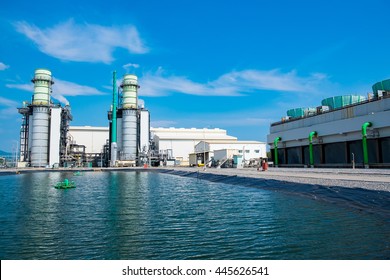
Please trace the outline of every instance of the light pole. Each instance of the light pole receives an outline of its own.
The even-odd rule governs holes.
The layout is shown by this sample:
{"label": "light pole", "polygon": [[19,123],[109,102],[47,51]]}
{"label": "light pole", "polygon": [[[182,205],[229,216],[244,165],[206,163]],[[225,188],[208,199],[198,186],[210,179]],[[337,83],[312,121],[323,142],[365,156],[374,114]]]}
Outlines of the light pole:
{"label": "light pole", "polygon": [[245,155],[246,149],[245,151],[245,146],[243,146],[243,152],[242,165],[244,168],[245,164]]}
{"label": "light pole", "polygon": [[205,143],[205,136],[204,139],[203,144],[204,156],[203,154],[204,166],[206,163],[206,158]]}
{"label": "light pole", "polygon": [[204,168],[206,168],[206,157],[205,142],[205,127],[203,130],[203,139],[204,137],[203,146],[203,154],[204,152],[203,158],[204,164]]}
{"label": "light pole", "polygon": [[17,168],[17,164],[18,152],[18,145],[19,143],[16,139],[15,143],[16,141],[15,152],[15,168]]}

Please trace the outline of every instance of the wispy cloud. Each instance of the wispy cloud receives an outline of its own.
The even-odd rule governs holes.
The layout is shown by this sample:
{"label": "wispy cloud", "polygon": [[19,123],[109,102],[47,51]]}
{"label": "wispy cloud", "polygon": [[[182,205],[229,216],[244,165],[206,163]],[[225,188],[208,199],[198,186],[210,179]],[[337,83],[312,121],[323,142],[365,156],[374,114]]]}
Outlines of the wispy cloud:
{"label": "wispy cloud", "polygon": [[284,73],[277,69],[267,71],[253,70],[233,71],[225,74],[213,81],[205,83],[197,83],[185,77],[175,76],[164,76],[161,71],[146,74],[141,80],[141,85],[140,94],[146,96],[162,96],[174,93],[179,93],[192,95],[209,96],[241,96],[253,92],[263,90],[289,92],[311,92],[316,91],[318,86],[322,83],[327,80],[327,75],[320,73],[315,73],[309,76],[300,76],[294,71]]}
{"label": "wispy cloud", "polygon": [[177,121],[169,120],[154,120],[156,121],[151,121],[151,127],[157,128],[160,127],[174,127],[177,123]]}
{"label": "wispy cloud", "polygon": [[6,107],[16,107],[18,103],[16,101],[12,100],[2,97],[0,97],[0,104]]}
{"label": "wispy cloud", "polygon": [[49,28],[41,28],[23,21],[15,24],[16,30],[23,34],[35,43],[38,47],[40,51],[48,55],[67,61],[98,62],[109,63],[114,60],[113,53],[116,48],[122,48],[127,49],[130,53],[139,54],[145,53],[149,50],[145,46],[140,37],[136,27],[132,26],[109,27],[93,24],[83,23],[85,24],[76,24],[72,19]]}
{"label": "wispy cloud", "polygon": [[56,78],[54,86],[53,87],[53,91],[52,96],[61,102],[66,103],[64,104],[70,103],[66,100],[65,96],[79,96],[100,95],[104,95],[105,93],[100,91],[97,89],[89,86],[81,85],[74,83],[57,79]]}
{"label": "wispy cloud", "polygon": [[[166,126],[170,125],[172,126],[176,124],[182,125],[185,123],[189,124],[194,127],[248,127],[268,125],[276,120],[271,118],[265,117],[259,117],[259,111],[249,111],[244,114],[240,111],[234,111],[232,112],[219,112],[211,113],[193,114],[186,118],[181,118],[178,120],[172,120],[166,119],[161,122]],[[266,110],[270,112],[275,110]]]}
{"label": "wispy cloud", "polygon": [[124,65],[123,64],[123,68],[128,71],[130,68],[138,68],[141,66],[138,64],[132,63],[128,63]]}
{"label": "wispy cloud", "polygon": [[206,96],[207,95],[237,95],[234,91],[223,90],[220,88],[214,88],[207,84],[203,84],[194,82],[184,77],[175,76],[165,77],[158,75],[152,75],[148,74],[141,78],[140,85],[141,83],[140,95],[145,96],[162,96],[167,95],[171,93],[180,93],[185,94]]}
{"label": "wispy cloud", "polygon": [[6,87],[9,88],[14,88],[22,90],[27,91],[33,92],[33,88],[34,88],[33,84],[6,84]]}
{"label": "wispy cloud", "polygon": [[241,92],[248,92],[258,90],[285,91],[288,92],[305,92],[312,91],[318,83],[325,79],[326,75],[317,73],[306,77],[301,77],[294,71],[284,73],[277,69],[268,71],[250,70],[238,71],[234,71],[224,75],[223,75],[211,84],[215,87],[221,87],[232,86]]}
{"label": "wispy cloud", "polygon": [[2,62],[0,62],[0,71],[2,71],[10,67],[8,66],[10,65],[7,65]]}
{"label": "wispy cloud", "polygon": [[[72,82],[56,79],[53,88],[52,97],[65,104],[67,104],[70,102],[66,98],[66,96],[80,96],[85,95],[83,96],[96,95],[104,95],[105,93],[95,88],[89,86],[81,85]],[[33,92],[34,88],[33,84],[7,84],[6,86],[9,88],[14,88],[23,90]]]}
{"label": "wispy cloud", "polygon": [[18,104],[16,101],[5,98],[0,96],[0,119],[14,118],[14,114],[15,116],[17,113],[17,109]]}

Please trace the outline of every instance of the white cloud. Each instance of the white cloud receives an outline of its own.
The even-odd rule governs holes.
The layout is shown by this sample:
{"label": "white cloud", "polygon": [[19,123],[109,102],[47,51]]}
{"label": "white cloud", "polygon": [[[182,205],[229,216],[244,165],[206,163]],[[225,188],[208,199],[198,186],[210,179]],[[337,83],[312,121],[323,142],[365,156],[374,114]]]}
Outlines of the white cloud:
{"label": "white cloud", "polygon": [[46,54],[63,60],[70,61],[97,62],[109,63],[113,61],[113,51],[117,48],[122,48],[127,49],[130,53],[139,54],[145,53],[148,51],[141,39],[136,28],[133,26],[108,27],[92,24],[76,24],[72,19],[49,28],[43,29],[23,21],[15,24],[17,31],[23,34],[35,43],[38,47],[40,51]]}
{"label": "white cloud", "polygon": [[130,63],[123,65],[123,67],[125,70],[129,70],[131,68],[139,68],[140,65],[138,64],[133,63]]}
{"label": "white cloud", "polygon": [[209,96],[241,96],[253,92],[263,90],[287,92],[299,92],[303,93],[312,92],[316,92],[319,85],[326,82],[327,78],[326,74],[316,73],[306,77],[299,77],[295,71],[284,73],[279,70],[276,69],[268,71],[253,70],[233,71],[221,76],[216,80],[202,84],[192,81],[185,77],[173,76],[164,77],[161,71],[154,73],[150,73],[141,78],[140,84],[141,86],[140,95],[147,96],[163,96],[172,93],[179,93],[192,95]]}
{"label": "white cloud", "polygon": [[34,87],[33,84],[6,84],[6,87],[11,88],[21,89],[21,90],[33,92]]}
{"label": "white cloud", "polygon": [[177,123],[177,121],[169,120],[157,120],[155,121],[151,121],[151,127],[157,128],[160,127],[174,127]]}
{"label": "white cloud", "polygon": [[315,85],[326,77],[317,73],[308,77],[299,77],[295,71],[291,71],[287,73],[283,73],[276,69],[268,71],[250,70],[238,71],[234,71],[224,75],[212,83],[215,87],[231,85],[237,88],[237,90],[247,92],[249,91],[260,90],[285,91],[290,92],[307,92],[313,90]]}
{"label": "white cloud", "polygon": [[52,97],[58,100],[63,103],[67,104],[69,103],[65,97],[66,96],[78,96],[85,95],[83,96],[96,95],[102,95],[106,94],[102,92],[93,87],[81,85],[66,81],[64,81],[57,79],[56,78],[54,86],[53,84],[53,90]]}
{"label": "white cloud", "polygon": [[16,101],[5,98],[0,96],[0,119],[5,119],[14,118],[14,114],[15,115],[18,113],[17,108],[19,104]]}
{"label": "white cloud", "polygon": [[0,104],[5,106],[8,107],[15,107],[19,104],[16,101],[12,100],[2,97],[0,97]]}
{"label": "white cloud", "polygon": [[8,66],[10,65],[3,64],[5,63],[0,62],[0,71],[2,71],[10,67]]}
{"label": "white cloud", "polygon": [[177,125],[181,126],[184,124],[188,124],[192,127],[249,127],[268,126],[272,122],[277,120],[270,118],[263,118],[259,117],[259,111],[248,111],[245,115],[241,111],[225,112],[206,113],[198,114],[192,114],[186,118],[181,117],[179,120],[169,120],[167,119],[153,122],[153,128],[156,122],[164,127]]}
{"label": "white cloud", "polygon": [[[72,82],[60,80],[61,79],[55,79],[55,84],[54,82],[53,88],[52,97],[65,104],[69,103],[65,96],[78,96],[85,95],[83,96],[96,95],[104,95],[105,93],[100,91],[97,89],[89,86],[81,85]],[[7,84],[6,86],[9,88],[15,88],[27,91],[33,92],[34,88],[33,84]]]}
{"label": "white cloud", "polygon": [[179,93],[194,95],[237,95],[235,94],[230,94],[227,92],[220,92],[223,94],[216,94],[218,89],[214,89],[206,84],[202,84],[194,82],[184,77],[180,77],[176,76],[165,77],[158,75],[152,75],[148,74],[141,79],[140,82],[141,87],[140,91],[140,95],[145,96],[162,96],[167,95],[174,92]]}

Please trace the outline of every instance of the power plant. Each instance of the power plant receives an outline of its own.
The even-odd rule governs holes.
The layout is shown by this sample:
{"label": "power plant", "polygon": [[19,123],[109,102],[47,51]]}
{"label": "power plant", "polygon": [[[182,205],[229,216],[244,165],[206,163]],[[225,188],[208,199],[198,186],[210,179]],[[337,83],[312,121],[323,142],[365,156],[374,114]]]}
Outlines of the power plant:
{"label": "power plant", "polygon": [[[200,164],[206,165],[220,157],[221,163],[233,155],[244,160],[242,166],[249,166],[246,162],[266,157],[265,143],[254,141],[237,141],[236,137],[226,135],[226,131],[218,129],[150,128],[150,112],[144,108],[144,102],[138,99],[138,76],[125,73],[119,86],[117,84],[116,71],[113,72],[112,103],[108,115],[109,126],[99,127],[70,127],[72,117],[70,105],[62,105],[51,100],[53,80],[51,71],[44,69],[37,69],[32,80],[34,87],[31,102],[23,102],[23,106],[17,109],[22,116],[22,123],[20,133],[20,155],[17,163],[18,167],[128,167],[148,165],[154,166],[163,165],[169,166],[178,165],[186,166]],[[390,167],[390,124],[390,80],[385,80],[372,85],[373,93],[366,96],[353,95],[337,96],[323,99],[320,106],[309,108],[294,108],[287,111],[287,116],[270,125],[270,132],[267,139],[271,152],[272,161],[275,166],[298,167]]]}
{"label": "power plant", "polygon": [[137,76],[130,74],[124,75],[120,88],[122,89],[121,93],[117,94],[118,90],[116,84],[116,74],[114,71],[113,80],[113,100],[111,109],[108,113],[108,118],[110,122],[110,132],[109,147],[110,161],[109,166],[139,166],[148,162],[149,149],[150,145],[150,116],[149,111],[144,108],[143,104],[138,104],[138,88],[139,88]]}
{"label": "power plant", "polygon": [[20,157],[18,163],[18,167],[59,167],[82,166],[88,167],[97,166],[137,166],[148,162],[148,158],[150,143],[150,118],[149,111],[144,108],[143,104],[139,105],[137,93],[139,88],[137,76],[129,74],[125,75],[120,86],[121,93],[116,85],[116,71],[113,76],[113,97],[111,109],[108,114],[110,132],[108,142],[102,148],[101,153],[87,153],[85,145],[77,144],[69,132],[69,125],[72,120],[70,105],[61,106],[52,102],[51,97],[53,81],[51,71],[44,69],[37,69],[32,80],[34,84],[34,91],[31,102],[23,102],[23,107],[17,109],[23,117],[20,134]]}
{"label": "power plant", "polygon": [[19,166],[43,167],[48,166],[62,166],[71,160],[69,153],[69,145],[68,137],[69,123],[72,119],[70,107],[67,105],[63,107],[59,104],[55,104],[51,101],[52,85],[54,84],[50,70],[44,69],[37,69],[32,80],[34,84],[34,91],[31,103],[23,102],[23,107],[18,109],[19,113],[23,116],[20,135],[20,159]]}

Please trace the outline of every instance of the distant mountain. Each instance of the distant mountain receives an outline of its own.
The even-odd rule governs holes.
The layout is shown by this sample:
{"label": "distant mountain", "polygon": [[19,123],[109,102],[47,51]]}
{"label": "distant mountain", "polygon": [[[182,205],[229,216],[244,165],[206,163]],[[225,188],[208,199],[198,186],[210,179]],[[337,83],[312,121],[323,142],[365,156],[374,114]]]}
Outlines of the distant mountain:
{"label": "distant mountain", "polygon": [[10,156],[13,154],[11,153],[0,150],[0,156]]}

